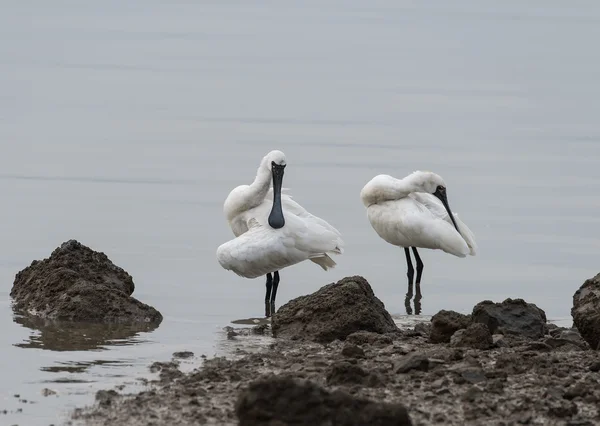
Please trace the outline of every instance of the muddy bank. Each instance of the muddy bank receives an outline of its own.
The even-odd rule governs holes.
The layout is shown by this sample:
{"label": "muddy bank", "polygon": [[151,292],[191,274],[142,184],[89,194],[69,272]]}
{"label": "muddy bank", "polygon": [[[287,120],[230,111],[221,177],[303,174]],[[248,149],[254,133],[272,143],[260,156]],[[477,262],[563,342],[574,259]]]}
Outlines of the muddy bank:
{"label": "muddy bank", "polygon": [[[245,419],[252,414],[243,411],[244,393],[259,380],[267,380],[272,375],[308,381],[329,392],[340,391],[351,397],[404,405],[414,425],[439,424],[443,425],[486,424],[494,425],[525,424],[566,425],[591,425],[600,423],[600,360],[596,352],[577,347],[553,347],[540,340],[522,340],[503,337],[494,348],[487,350],[452,347],[448,344],[431,344],[427,334],[407,330],[389,335],[359,333],[349,339],[354,343],[337,341],[324,345],[307,342],[281,340],[261,353],[247,354],[236,360],[218,358],[207,360],[204,367],[190,374],[183,374],[177,368],[177,361],[159,366],[159,378],[147,391],[134,395],[122,396],[115,392],[100,394],[97,406],[75,412],[76,424],[101,425],[127,424],[131,425],[164,424],[177,425],[210,424],[237,425],[239,413]],[[289,402],[283,393],[281,398],[273,401],[274,416],[285,416]],[[316,400],[317,405],[326,400],[324,396]],[[244,332],[239,332],[238,339],[244,339]]]}
{"label": "muddy bank", "polygon": [[30,266],[17,273],[10,294],[13,299],[13,308],[18,314],[48,320],[127,324],[136,323],[152,323],[159,324],[162,320],[162,315],[154,308],[143,303],[131,296],[135,288],[131,275],[121,268],[113,264],[104,253],[95,251],[74,240],[69,240],[53,251],[49,258],[32,262]]}
{"label": "muddy bank", "polygon": [[[96,406],[78,410],[73,415],[75,424],[100,425],[128,424],[133,425],[163,424],[176,425],[210,424],[219,425],[349,425],[507,425],[528,424],[561,425],[591,425],[600,423],[600,359],[575,329],[560,328],[546,322],[545,314],[537,306],[518,299],[499,303],[485,301],[475,307],[472,315],[462,315],[448,311],[441,312],[431,323],[421,323],[409,329],[388,328],[386,317],[376,312],[377,324],[384,318],[385,330],[373,331],[357,330],[322,344],[329,323],[334,330],[346,329],[339,318],[321,316],[319,328],[291,301],[285,309],[301,322],[291,327],[293,339],[277,338],[271,346],[258,353],[239,352],[234,359],[216,358],[207,360],[202,367],[188,374],[179,371],[177,357],[172,362],[153,364],[159,376],[146,391],[132,395],[121,395],[114,390],[99,392]],[[368,295],[367,286],[353,277],[339,288],[342,298],[352,289]],[[380,301],[360,297],[359,302],[364,306],[348,310],[353,317],[367,305],[379,306]],[[242,342],[250,333],[265,333],[262,329],[237,329],[235,338]]]}

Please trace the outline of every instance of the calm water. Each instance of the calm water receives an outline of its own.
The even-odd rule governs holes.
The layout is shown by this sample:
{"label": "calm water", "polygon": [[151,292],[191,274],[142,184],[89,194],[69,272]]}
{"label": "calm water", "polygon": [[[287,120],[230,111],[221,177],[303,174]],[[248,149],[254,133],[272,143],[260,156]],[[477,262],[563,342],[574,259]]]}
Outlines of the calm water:
{"label": "calm water", "polygon": [[[326,273],[310,262],[283,270],[277,305],[347,275],[364,274],[392,314],[404,315],[405,261],[402,251],[381,241],[370,227],[358,191],[374,174],[387,173],[401,177],[417,169],[436,171],[446,179],[451,206],[475,233],[481,250],[477,257],[461,259],[439,252],[421,251],[424,262],[422,313],[428,316],[443,308],[468,312],[480,300],[519,297],[534,301],[554,319],[568,319],[573,291],[598,270],[600,188],[599,59],[593,43],[600,38],[600,8],[595,1],[542,1],[490,3],[463,0],[444,7],[438,2],[358,1],[330,2],[154,1],[37,1],[5,3],[0,19],[0,187],[3,202],[0,219],[0,409],[1,424],[44,425],[59,423],[69,408],[93,401],[93,390],[136,381],[151,360],[166,360],[177,349],[210,355],[232,350],[222,329],[234,320],[263,314],[264,280],[245,280],[221,269],[215,259],[215,247],[232,237],[222,214],[222,202],[232,187],[252,180],[261,157],[271,149],[282,149],[289,159],[284,184],[307,209],[331,222],[344,234],[347,248],[336,269]],[[134,276],[136,297],[158,308],[166,319],[156,330],[81,331],[13,318],[9,296],[15,273],[71,237],[103,252]],[[45,387],[59,391],[59,396],[42,397]]]}

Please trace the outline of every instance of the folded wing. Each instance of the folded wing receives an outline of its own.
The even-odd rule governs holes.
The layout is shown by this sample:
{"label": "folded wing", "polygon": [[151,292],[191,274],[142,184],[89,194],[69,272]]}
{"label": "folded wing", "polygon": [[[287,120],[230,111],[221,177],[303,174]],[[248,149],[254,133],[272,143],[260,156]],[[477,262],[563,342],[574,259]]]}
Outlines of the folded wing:
{"label": "folded wing", "polygon": [[[409,197],[421,204],[431,212],[436,217],[445,221],[453,226],[452,222],[446,210],[440,200],[431,194],[419,192],[414,192],[409,195]],[[461,236],[465,241],[469,248],[469,254],[473,256],[476,255],[477,250],[477,246],[473,232],[469,229],[465,223],[460,220],[459,216],[455,213],[453,213],[456,222]]]}

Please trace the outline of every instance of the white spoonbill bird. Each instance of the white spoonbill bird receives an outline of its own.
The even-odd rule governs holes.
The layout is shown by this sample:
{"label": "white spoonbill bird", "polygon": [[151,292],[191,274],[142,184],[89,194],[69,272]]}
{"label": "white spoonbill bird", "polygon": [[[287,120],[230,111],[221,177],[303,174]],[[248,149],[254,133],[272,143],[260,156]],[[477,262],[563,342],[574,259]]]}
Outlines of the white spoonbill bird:
{"label": "white spoonbill bird", "polygon": [[236,238],[219,246],[216,253],[218,261],[223,268],[246,278],[256,278],[266,274],[265,316],[269,318],[274,311],[276,294],[280,280],[279,270],[309,259],[326,270],[333,268],[336,264],[329,254],[343,254],[343,243],[340,232],[324,220],[311,214],[286,194],[282,194],[282,185],[286,159],[284,153],[274,149],[262,159],[253,183],[236,187],[230,193],[224,203],[224,213]]}
{"label": "white spoonbill bird", "polygon": [[473,234],[457,215],[452,213],[447,199],[445,182],[440,176],[432,172],[416,171],[401,180],[388,175],[377,175],[363,187],[359,196],[367,210],[368,219],[378,235],[388,243],[404,248],[407,264],[408,287],[407,302],[409,310],[409,301],[412,296],[414,270],[411,260],[409,248],[413,251],[417,266],[416,286],[417,292],[415,303],[421,298],[420,285],[423,268],[423,263],[416,248],[439,249],[459,257],[476,254],[477,246]]}

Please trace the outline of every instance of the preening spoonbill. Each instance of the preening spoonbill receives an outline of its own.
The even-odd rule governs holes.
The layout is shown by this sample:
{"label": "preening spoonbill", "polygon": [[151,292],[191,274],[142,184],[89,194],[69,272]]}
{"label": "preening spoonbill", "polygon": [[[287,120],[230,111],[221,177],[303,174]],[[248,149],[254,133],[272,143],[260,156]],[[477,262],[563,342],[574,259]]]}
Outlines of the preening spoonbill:
{"label": "preening spoonbill", "polygon": [[275,299],[280,280],[279,271],[284,268],[309,259],[326,270],[337,265],[329,254],[343,254],[343,243],[340,232],[324,220],[311,214],[286,194],[282,194],[282,187],[286,158],[283,152],[275,150],[268,153],[262,160],[253,183],[236,187],[230,193],[224,203],[224,212],[235,237],[217,248],[217,259],[222,267],[246,278],[256,278],[266,274],[265,316],[269,318],[275,309]]}
{"label": "preening spoonbill", "polygon": [[388,175],[377,175],[361,189],[361,199],[367,210],[368,219],[378,235],[388,243],[404,248],[407,264],[408,290],[406,297],[407,310],[410,310],[410,298],[412,298],[414,270],[411,260],[409,247],[413,250],[417,269],[415,306],[421,297],[420,285],[423,268],[423,263],[416,248],[439,249],[459,257],[476,254],[477,246],[473,234],[457,215],[452,213],[447,198],[445,182],[440,176],[432,172],[416,171],[401,180]]}

